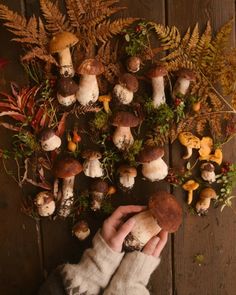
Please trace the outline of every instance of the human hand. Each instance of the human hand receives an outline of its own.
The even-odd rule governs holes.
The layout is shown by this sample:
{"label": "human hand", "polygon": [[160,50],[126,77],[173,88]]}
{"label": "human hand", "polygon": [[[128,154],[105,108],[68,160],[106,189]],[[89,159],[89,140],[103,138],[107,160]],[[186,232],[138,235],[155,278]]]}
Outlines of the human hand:
{"label": "human hand", "polygon": [[150,239],[144,247],[142,251],[144,253],[148,255],[150,255],[156,257],[156,258],[160,256],[161,253],[167,242],[168,238],[168,232],[167,232],[163,230],[157,235]]}
{"label": "human hand", "polygon": [[139,206],[131,205],[129,206],[121,206],[117,208],[109,218],[105,220],[101,231],[101,234],[103,238],[108,245],[112,250],[117,252],[121,252],[123,243],[125,238],[131,231],[134,226],[135,222],[135,219],[131,217],[125,223],[123,218],[127,217],[128,214],[141,212],[142,211],[146,209],[146,207],[144,206]]}

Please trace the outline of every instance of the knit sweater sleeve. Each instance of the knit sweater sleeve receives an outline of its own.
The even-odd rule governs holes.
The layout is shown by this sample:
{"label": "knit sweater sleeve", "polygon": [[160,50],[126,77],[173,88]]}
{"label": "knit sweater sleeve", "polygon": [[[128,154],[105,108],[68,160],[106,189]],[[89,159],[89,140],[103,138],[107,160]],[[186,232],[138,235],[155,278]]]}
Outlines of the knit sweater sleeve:
{"label": "knit sweater sleeve", "polygon": [[130,253],[126,254],[112,280],[108,287],[104,291],[103,295],[128,295],[126,294],[133,295],[148,295],[149,291],[146,288],[146,286],[152,273],[159,264],[160,262],[160,258],[156,258],[152,256],[145,254],[141,252],[135,251]]}
{"label": "knit sweater sleeve", "polygon": [[99,294],[100,290],[106,287],[111,277],[116,270],[120,263],[123,257],[124,253],[119,253],[112,250],[106,243],[103,239],[99,231],[95,236],[93,240],[93,247],[85,251],[83,255],[79,264],[65,264],[63,267],[61,272],[64,285],[67,294],[70,295],[81,295],[79,294],[94,295]]}

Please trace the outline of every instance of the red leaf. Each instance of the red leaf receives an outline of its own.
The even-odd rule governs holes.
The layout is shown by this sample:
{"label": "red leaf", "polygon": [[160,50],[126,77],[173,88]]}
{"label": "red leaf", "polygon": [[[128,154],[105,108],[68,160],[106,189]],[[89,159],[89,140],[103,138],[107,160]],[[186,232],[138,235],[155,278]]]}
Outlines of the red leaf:
{"label": "red leaf", "polygon": [[0,117],[3,116],[8,116],[18,121],[25,122],[26,118],[24,115],[14,111],[5,111],[0,113]]}
{"label": "red leaf", "polygon": [[66,119],[69,113],[65,113],[67,112],[63,113],[63,114],[57,128],[56,135],[60,137],[62,136],[65,131]]}
{"label": "red leaf", "polygon": [[1,111],[6,111],[6,109],[11,110],[19,110],[16,106],[11,103],[7,102],[0,102],[0,111],[2,107],[4,110]]}
{"label": "red leaf", "polygon": [[14,126],[14,125],[2,122],[0,122],[0,126],[2,126],[7,129],[13,130],[14,131],[18,131],[16,132],[20,131],[21,128],[19,127]]}

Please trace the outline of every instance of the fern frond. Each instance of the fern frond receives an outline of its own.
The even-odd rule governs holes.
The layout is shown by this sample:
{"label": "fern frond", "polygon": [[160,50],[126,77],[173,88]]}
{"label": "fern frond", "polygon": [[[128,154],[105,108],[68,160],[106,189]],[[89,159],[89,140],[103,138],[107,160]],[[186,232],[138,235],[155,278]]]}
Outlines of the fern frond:
{"label": "fern frond", "polygon": [[159,40],[161,41],[161,45],[163,49],[164,50],[168,50],[173,49],[178,47],[181,40],[181,36],[179,30],[174,26],[171,27],[165,26],[161,24],[149,23],[152,24],[157,35]]}
{"label": "fern frond", "polygon": [[24,62],[28,62],[32,60],[33,59],[38,59],[42,61],[50,64],[54,64],[57,65],[57,63],[53,56],[49,55],[48,53],[44,51],[40,48],[38,47],[36,47],[34,48],[28,52],[22,57],[21,56],[21,61]]}
{"label": "fern frond", "polygon": [[67,12],[71,26],[77,29],[79,29],[81,24],[82,15],[86,13],[86,11],[83,5],[81,0],[66,0],[66,4]]}
{"label": "fern frond", "polygon": [[199,27],[197,22],[194,28],[188,43],[186,49],[188,53],[191,53],[191,50],[195,50],[195,48],[199,41]]}

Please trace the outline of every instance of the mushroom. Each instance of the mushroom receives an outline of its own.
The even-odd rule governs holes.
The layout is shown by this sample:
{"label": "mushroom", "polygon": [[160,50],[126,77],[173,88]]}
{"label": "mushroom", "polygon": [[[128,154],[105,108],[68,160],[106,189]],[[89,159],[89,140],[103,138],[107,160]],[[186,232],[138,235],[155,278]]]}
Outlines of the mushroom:
{"label": "mushroom", "polygon": [[200,198],[198,202],[196,204],[196,209],[197,213],[202,214],[206,213],[209,207],[210,207],[210,203],[211,199],[216,199],[217,195],[214,189],[207,187],[209,188],[204,188],[200,193]]}
{"label": "mushroom", "polygon": [[99,96],[99,91],[98,84],[96,76],[104,72],[104,67],[102,63],[94,59],[87,59],[78,67],[77,72],[78,74],[82,75],[81,79],[80,77],[79,88],[76,93],[76,97],[80,104],[84,106],[89,104],[90,103],[95,103],[97,100]]}
{"label": "mushroom", "polygon": [[135,219],[135,224],[130,234],[126,238],[124,242],[125,247],[134,250],[141,250],[144,246],[150,239],[158,234],[162,229],[171,233],[176,232],[178,229],[182,221],[182,209],[179,204],[176,200],[174,196],[164,191],[158,191],[152,195],[149,199],[148,205],[148,209],[131,217]]}
{"label": "mushroom", "polygon": [[210,183],[214,182],[216,181],[215,168],[213,164],[209,163],[203,163],[200,168],[201,170],[201,176],[204,180],[209,182]]}
{"label": "mushroom", "polygon": [[138,161],[139,162],[143,164],[142,168],[142,172],[143,176],[153,182],[154,181],[162,180],[163,179],[167,176],[168,172],[168,167],[166,163],[161,159],[164,155],[164,149],[160,147],[153,146],[146,146],[139,154],[137,159]]}
{"label": "mushroom", "polygon": [[213,147],[213,141],[211,137],[203,137],[200,142],[200,148],[198,152],[199,152],[200,158],[201,160],[201,157],[204,158],[210,155],[211,152]]}
{"label": "mushroom", "polygon": [[131,56],[133,57],[129,57],[126,63],[127,67],[127,70],[130,72],[135,73],[139,71],[140,70],[141,60],[140,58],[136,56]]}
{"label": "mushroom", "polygon": [[217,148],[214,153],[214,154],[205,155],[198,158],[201,160],[205,160],[214,162],[218,164],[219,165],[221,165],[223,158],[223,154],[221,149],[219,148]]}
{"label": "mushroom", "polygon": [[113,135],[113,142],[118,149],[123,150],[127,149],[133,144],[134,140],[130,128],[138,126],[140,123],[140,119],[136,116],[133,114],[129,112],[120,111],[115,114],[113,118],[112,125],[117,127]]}
{"label": "mushroom", "polygon": [[103,200],[107,194],[109,189],[107,182],[104,181],[100,179],[96,180],[92,183],[90,188],[90,192],[92,199],[91,209],[94,211],[96,211],[100,209]]}
{"label": "mushroom", "polygon": [[[63,179],[62,187],[62,191],[60,194],[60,190],[59,190],[57,185],[53,185],[55,186],[53,187],[57,189],[59,195],[61,195],[61,199],[60,206],[58,214],[59,216],[66,217],[70,214],[74,199],[74,194],[73,192],[75,176],[81,172],[82,170],[82,166],[79,162],[79,161],[73,158],[65,158],[59,160],[55,162],[53,169],[54,174],[56,178],[60,178]],[[57,179],[55,179],[55,183],[58,183]]]}
{"label": "mushroom", "polygon": [[87,222],[83,220],[79,221],[73,226],[72,232],[74,236],[75,235],[80,241],[81,239],[81,241],[86,239],[90,234],[90,230]]}
{"label": "mushroom", "polygon": [[173,95],[174,99],[176,97],[183,96],[186,94],[189,88],[190,84],[191,81],[195,81],[196,77],[195,73],[192,70],[188,69],[183,69],[178,72],[178,78],[174,86],[172,95]]}
{"label": "mushroom", "polygon": [[100,152],[92,150],[88,150],[84,152],[83,152],[82,156],[85,160],[85,162],[83,164],[83,170],[85,175],[89,177],[95,178],[96,177],[102,177],[104,173],[102,165],[100,161],[99,160],[102,156]]}
{"label": "mushroom", "polygon": [[129,73],[124,73],[119,79],[118,84],[116,84],[113,90],[113,92],[115,96],[122,104],[129,104],[132,102],[134,94],[138,89],[138,82],[137,78],[133,75]]}
{"label": "mushroom", "polygon": [[37,207],[38,214],[43,217],[49,216],[53,214],[55,210],[55,204],[54,197],[52,193],[48,191],[43,191],[39,193],[38,193],[35,198],[35,204]]}
{"label": "mushroom", "polygon": [[148,77],[151,78],[152,82],[153,94],[152,93],[153,104],[155,108],[157,108],[166,101],[164,89],[164,75],[165,77],[168,73],[165,67],[163,66],[156,66],[150,70],[147,74]]}
{"label": "mushroom", "polygon": [[122,187],[122,188],[127,189],[132,189],[132,186],[133,188],[135,182],[135,178],[137,175],[137,169],[128,165],[123,165],[118,168],[119,177],[119,181]]}
{"label": "mushroom", "polygon": [[199,187],[199,183],[198,183],[194,180],[188,180],[187,182],[182,185],[182,188],[188,192],[188,199],[187,203],[189,206],[192,202],[193,198],[193,191],[197,189]]}
{"label": "mushroom", "polygon": [[60,147],[61,145],[61,141],[60,137],[58,137],[53,129],[49,128],[46,128],[42,130],[39,136],[39,140],[42,148],[44,151],[52,151]]}
{"label": "mushroom", "polygon": [[78,41],[78,39],[73,33],[64,31],[59,33],[52,37],[52,38],[49,44],[49,51],[51,54],[58,53],[60,69],[60,73],[61,75],[66,77],[70,77],[74,76],[75,71],[74,70],[70,51],[70,47],[74,46]]}
{"label": "mushroom", "polygon": [[109,103],[111,100],[112,99],[110,94],[108,95],[103,95],[99,96],[98,100],[103,103],[103,107],[105,111],[107,114],[111,113],[110,106],[109,108]]}
{"label": "mushroom", "polygon": [[58,81],[57,92],[57,98],[59,103],[64,106],[69,106],[76,102],[76,95],[75,97],[76,91],[77,91],[79,86],[78,85],[71,77],[66,77],[68,78],[62,78]]}
{"label": "mushroom", "polygon": [[185,146],[187,149],[187,153],[184,157],[183,155],[183,159],[189,159],[192,155],[192,149],[199,149],[200,147],[200,139],[192,134],[191,132],[181,132],[178,137],[179,140],[181,144]]}

